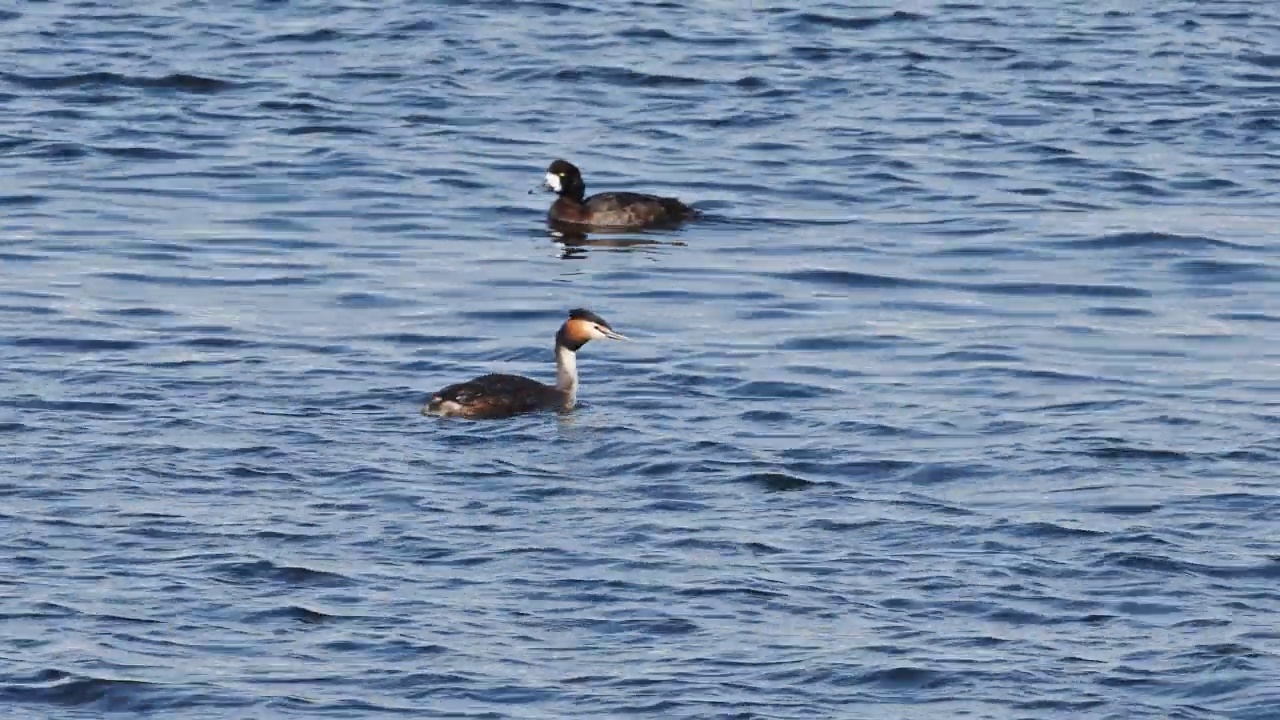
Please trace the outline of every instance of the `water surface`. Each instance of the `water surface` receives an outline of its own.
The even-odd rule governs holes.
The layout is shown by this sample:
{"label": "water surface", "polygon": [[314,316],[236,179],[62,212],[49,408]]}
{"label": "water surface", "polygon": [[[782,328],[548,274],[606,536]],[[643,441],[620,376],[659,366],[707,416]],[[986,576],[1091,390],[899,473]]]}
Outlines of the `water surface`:
{"label": "water surface", "polygon": [[[1278,494],[1280,251],[1276,250],[1280,7],[1265,3],[989,3],[349,2],[105,3],[23,3],[0,14],[0,269],[0,449],[0,698],[8,718],[138,717],[775,718],[1276,718],[1280,706]],[[430,390],[492,370],[551,378],[551,336],[570,307],[597,310],[634,342],[590,344],[581,354],[584,405],[574,413],[478,424],[417,415]],[[591,188],[679,194],[712,217],[674,232],[561,238],[546,231],[547,196],[525,194],[556,156],[579,163]]]}

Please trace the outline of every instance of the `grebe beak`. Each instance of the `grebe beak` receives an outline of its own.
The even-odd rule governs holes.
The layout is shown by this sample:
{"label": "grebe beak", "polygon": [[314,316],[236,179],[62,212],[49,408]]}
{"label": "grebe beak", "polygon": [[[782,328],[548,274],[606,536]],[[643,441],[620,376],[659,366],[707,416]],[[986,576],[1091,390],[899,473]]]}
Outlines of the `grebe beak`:
{"label": "grebe beak", "polygon": [[630,340],[626,336],[606,328],[601,328],[602,332],[604,333],[606,338],[610,339],[619,340]]}

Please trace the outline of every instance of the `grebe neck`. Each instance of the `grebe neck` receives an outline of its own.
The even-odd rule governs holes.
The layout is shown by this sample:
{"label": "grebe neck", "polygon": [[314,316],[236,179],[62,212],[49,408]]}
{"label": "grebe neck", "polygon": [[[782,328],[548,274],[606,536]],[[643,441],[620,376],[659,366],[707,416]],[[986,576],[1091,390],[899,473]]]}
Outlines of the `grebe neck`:
{"label": "grebe neck", "polygon": [[561,343],[557,343],[555,349],[557,374],[556,389],[565,394],[567,398],[567,405],[572,406],[576,401],[576,393],[578,385],[578,373],[576,365],[576,352],[570,349]]}

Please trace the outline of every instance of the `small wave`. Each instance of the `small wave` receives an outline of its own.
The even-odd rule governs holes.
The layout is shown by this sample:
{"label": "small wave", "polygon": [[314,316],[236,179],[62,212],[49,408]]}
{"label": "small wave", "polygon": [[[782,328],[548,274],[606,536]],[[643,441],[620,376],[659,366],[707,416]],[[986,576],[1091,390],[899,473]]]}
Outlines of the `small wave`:
{"label": "small wave", "polygon": [[792,25],[802,27],[807,26],[811,27],[849,29],[855,30],[866,29],[889,23],[911,22],[927,20],[927,16],[915,13],[903,11],[896,11],[887,15],[867,17],[841,17],[811,12],[801,13],[795,16]]}
{"label": "small wave", "polygon": [[10,195],[0,196],[0,206],[14,207],[25,206],[34,206],[47,202],[49,198],[41,195],[27,194],[18,194],[16,195]]}
{"label": "small wave", "polygon": [[1149,309],[1114,306],[1101,306],[1099,307],[1092,307],[1084,310],[1089,314],[1101,317],[1153,317],[1156,313]]}
{"label": "small wave", "polygon": [[276,582],[292,586],[315,587],[344,587],[353,584],[351,579],[338,573],[316,570],[299,566],[280,565],[268,560],[259,561],[223,563],[212,566],[212,572],[222,577],[225,581],[237,584],[247,584],[261,582]]}
{"label": "small wave", "polygon": [[773,277],[795,281],[847,287],[871,288],[927,287],[935,284],[929,281],[849,271],[817,269],[772,273]]}
{"label": "small wave", "polygon": [[370,134],[370,131],[364,129],[351,126],[339,125],[306,125],[298,127],[284,129],[279,131],[284,134],[293,136],[300,135],[365,135]]}
{"label": "small wave", "polygon": [[128,282],[167,285],[188,286],[237,287],[272,286],[281,286],[314,284],[318,281],[306,277],[288,276],[279,276],[263,278],[234,279],[213,277],[165,276],[127,272],[97,272],[98,277]]}
{"label": "small wave", "polygon": [[794,475],[778,472],[758,472],[741,476],[736,481],[747,484],[759,485],[766,490],[776,492],[803,490],[820,484]]}
{"label": "small wave", "polygon": [[111,72],[96,72],[51,76],[30,76],[13,73],[0,73],[0,79],[25,88],[40,90],[91,87],[122,87],[152,89],[164,89],[195,93],[213,93],[237,87],[236,83],[219,79],[182,73],[178,73],[157,77],[132,76]]}
{"label": "small wave", "polygon": [[1143,448],[1120,444],[1109,444],[1086,450],[1085,454],[1102,459],[1115,460],[1132,460],[1146,462],[1183,462],[1193,459],[1192,455],[1180,451],[1169,449]]}
{"label": "small wave", "polygon": [[317,113],[327,111],[319,105],[307,102],[296,102],[276,100],[267,100],[259,103],[258,108],[266,110],[282,110],[307,114]]}
{"label": "small wave", "polygon": [[353,292],[340,294],[337,298],[337,304],[345,307],[356,308],[376,309],[408,306],[413,304],[413,301],[372,292]]}
{"label": "small wave", "polygon": [[145,346],[145,344],[137,341],[50,337],[25,337],[14,340],[13,344],[19,347],[30,347],[46,349],[64,352],[93,352],[134,350]]}
{"label": "small wave", "polygon": [[343,32],[327,28],[322,28],[310,32],[292,33],[286,33],[273,36],[263,39],[263,43],[314,43],[338,41],[344,39],[348,36]]}
{"label": "small wave", "polygon": [[1049,296],[1106,297],[1113,298],[1143,298],[1152,296],[1151,292],[1138,288],[1120,285],[1102,285],[1032,282],[1021,283],[1006,282],[1002,283],[970,284],[956,284],[957,288],[971,289],[980,292],[1004,295]]}
{"label": "small wave", "polygon": [[132,307],[125,308],[102,310],[98,314],[126,317],[173,317],[177,315],[172,311],[159,308],[143,307]]}
{"label": "small wave", "polygon": [[1180,250],[1214,248],[1240,248],[1244,247],[1233,243],[1205,236],[1193,235],[1183,235],[1159,232],[1128,232],[1081,239],[1047,242],[1048,246],[1073,249],[1121,249],[1144,248],[1176,249]]}
{"label": "small wave", "polygon": [[652,74],[621,67],[581,67],[583,68],[562,69],[553,74],[553,78],[558,81],[609,84],[626,87],[660,88],[683,87],[696,87],[710,83],[698,78],[661,74]]}
{"label": "small wave", "polygon": [[249,622],[261,622],[279,620],[290,620],[310,624],[322,624],[344,619],[344,616],[331,614],[299,606],[290,605],[279,608],[252,613],[245,618]]}
{"label": "small wave", "polygon": [[414,333],[395,333],[391,334],[385,334],[361,336],[357,339],[371,340],[401,345],[430,346],[442,344],[453,344],[474,342],[474,337],[470,335],[426,335]]}
{"label": "small wave", "polygon": [[106,147],[94,148],[97,152],[114,157],[144,160],[177,160],[194,158],[199,156],[194,153],[173,151],[157,148],[135,146],[118,148]]}
{"label": "small wave", "polygon": [[1259,263],[1235,262],[1216,260],[1187,260],[1175,264],[1172,268],[1200,283],[1211,284],[1224,283],[1228,284],[1241,283],[1274,282],[1278,275],[1273,268]]}
{"label": "small wave", "polygon": [[0,406],[5,406],[23,409],[74,412],[107,413],[132,412],[135,408],[131,405],[121,403],[105,402],[60,400],[61,401],[46,400],[35,398],[20,398],[18,399],[6,399],[0,400]]}
{"label": "small wave", "polygon": [[178,344],[189,347],[219,349],[226,349],[254,347],[259,344],[255,342],[235,338],[217,337],[202,337],[181,340]]}
{"label": "small wave", "polygon": [[1239,55],[1240,59],[1246,62],[1260,67],[1269,68],[1280,68],[1280,54],[1254,53],[1250,52]]}
{"label": "small wave", "polygon": [[824,397],[839,394],[838,390],[808,384],[780,381],[749,381],[738,384],[727,392],[733,397],[747,399],[792,399]]}

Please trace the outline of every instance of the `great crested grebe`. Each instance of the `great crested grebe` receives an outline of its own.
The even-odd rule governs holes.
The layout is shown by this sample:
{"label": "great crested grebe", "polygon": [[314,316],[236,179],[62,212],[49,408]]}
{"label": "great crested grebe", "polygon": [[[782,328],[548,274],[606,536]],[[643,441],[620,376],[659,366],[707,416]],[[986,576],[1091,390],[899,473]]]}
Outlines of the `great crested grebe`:
{"label": "great crested grebe", "polygon": [[448,386],[433,394],[422,410],[422,415],[457,416],[474,419],[499,418],[544,409],[569,410],[575,405],[578,383],[576,352],[589,341],[595,339],[627,340],[625,336],[614,331],[602,317],[586,309],[573,309],[554,337],[557,377],[555,385],[547,385],[527,377],[505,374],[488,374],[469,381]]}
{"label": "great crested grebe", "polygon": [[607,192],[585,197],[586,187],[579,168],[562,159],[557,159],[548,166],[542,187],[559,195],[548,211],[548,218],[551,222],[607,229],[635,229],[657,226],[673,226],[698,215],[698,211],[673,198],[630,192]]}

